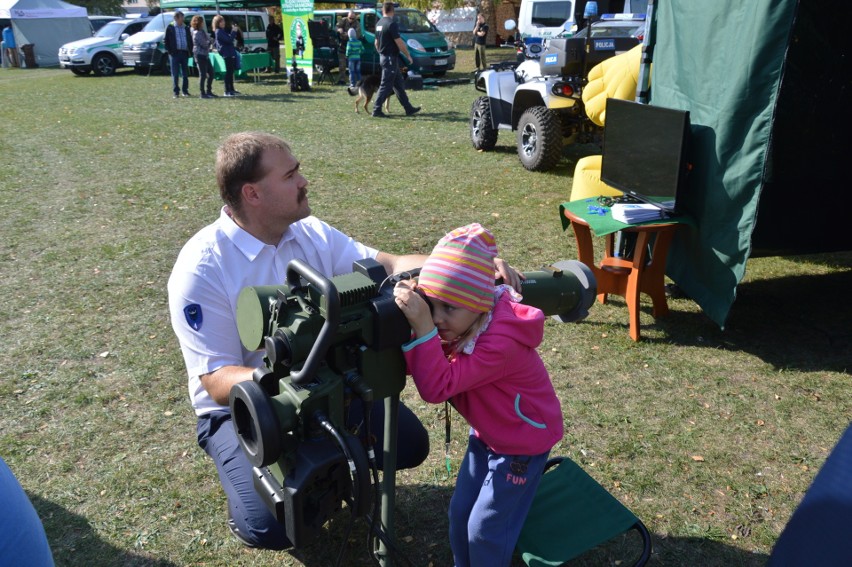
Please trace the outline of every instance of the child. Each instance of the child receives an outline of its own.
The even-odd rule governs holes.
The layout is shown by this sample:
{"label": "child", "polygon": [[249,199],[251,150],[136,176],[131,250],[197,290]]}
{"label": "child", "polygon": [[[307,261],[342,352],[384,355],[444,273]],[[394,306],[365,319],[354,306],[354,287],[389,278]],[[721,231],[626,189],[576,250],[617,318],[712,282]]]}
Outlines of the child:
{"label": "child", "polygon": [[348,29],[348,40],[345,55],[348,62],[349,72],[349,87],[355,87],[361,81],[360,60],[363,47],[354,28]]}
{"label": "child", "polygon": [[297,33],[297,38],[294,47],[294,55],[301,59],[304,55],[305,47],[305,42],[301,31],[299,30]]}
{"label": "child", "polygon": [[[471,426],[468,448],[461,465],[449,512],[451,546],[456,567],[508,566],[551,448],[563,437],[563,419],[560,404],[543,363],[535,350],[543,338],[544,316],[541,310],[518,303],[520,298],[509,285],[494,286],[497,249],[493,235],[476,223],[449,232],[440,240],[424,264],[417,283],[402,281],[394,289],[395,301],[408,319],[415,338],[402,347],[411,374],[422,399],[433,404],[449,400]],[[421,293],[431,302],[431,309]]]}

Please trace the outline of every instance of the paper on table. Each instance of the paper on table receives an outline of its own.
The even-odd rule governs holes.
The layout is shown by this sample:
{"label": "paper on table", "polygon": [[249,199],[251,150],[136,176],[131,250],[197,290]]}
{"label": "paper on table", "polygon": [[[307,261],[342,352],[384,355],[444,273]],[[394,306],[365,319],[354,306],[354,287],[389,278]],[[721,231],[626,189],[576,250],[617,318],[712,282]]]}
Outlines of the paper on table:
{"label": "paper on table", "polygon": [[617,203],[611,206],[612,219],[628,224],[632,224],[666,218],[665,213],[662,209],[654,205],[646,204],[635,204],[631,203],[625,204],[621,203]]}

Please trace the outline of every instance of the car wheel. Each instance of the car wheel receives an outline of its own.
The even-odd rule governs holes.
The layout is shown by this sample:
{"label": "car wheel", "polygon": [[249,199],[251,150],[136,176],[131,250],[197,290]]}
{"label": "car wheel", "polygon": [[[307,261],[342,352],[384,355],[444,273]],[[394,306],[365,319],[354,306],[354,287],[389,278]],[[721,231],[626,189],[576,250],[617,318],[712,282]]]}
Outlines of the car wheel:
{"label": "car wheel", "polygon": [[523,113],[519,122],[517,132],[517,149],[520,160],[526,169],[532,171],[546,171],[552,169],[558,162],[562,156],[563,139],[559,115],[543,106],[537,106],[529,109]]}
{"label": "car wheel", "polygon": [[116,72],[117,64],[115,58],[108,54],[102,53],[96,55],[92,61],[92,68],[96,76],[111,76]]}
{"label": "car wheel", "polygon": [[447,71],[445,70],[441,71],[437,71],[432,74],[435,77],[443,77],[446,75]]}
{"label": "car wheel", "polygon": [[485,151],[490,151],[495,147],[498,136],[498,131],[492,126],[492,118],[489,99],[486,95],[478,98],[474,101],[471,109],[470,130],[472,144],[475,149]]}
{"label": "car wheel", "polygon": [[71,72],[76,75],[79,76],[85,76],[89,74],[91,69],[87,67],[70,67]]}

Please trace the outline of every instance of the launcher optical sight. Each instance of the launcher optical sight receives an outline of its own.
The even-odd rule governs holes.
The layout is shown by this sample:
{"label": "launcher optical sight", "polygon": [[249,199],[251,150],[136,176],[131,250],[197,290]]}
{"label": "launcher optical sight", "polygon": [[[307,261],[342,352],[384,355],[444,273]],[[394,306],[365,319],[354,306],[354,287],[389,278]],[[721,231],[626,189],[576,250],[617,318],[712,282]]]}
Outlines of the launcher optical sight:
{"label": "launcher optical sight", "polygon": [[[286,285],[244,288],[238,297],[237,320],[241,341],[248,350],[265,350],[265,366],[255,369],[254,380],[235,384],[230,393],[230,407],[240,445],[254,467],[256,488],[278,520],[285,524],[287,536],[296,548],[314,541],[331,515],[345,502],[355,516],[368,515],[373,504],[372,524],[389,542],[393,540],[393,506],[396,459],[396,420],[399,395],[405,385],[406,367],[400,346],[410,340],[410,326],[392,298],[396,282],[416,275],[417,271],[388,277],[383,266],[371,258],[354,263],[353,272],[328,279],[300,260],[289,262]],[[562,261],[539,271],[523,273],[522,301],[565,323],[585,318],[596,295],[596,283],[591,271],[579,261]],[[378,483],[368,434],[363,440],[348,432],[344,421],[345,405],[359,398],[365,405],[365,418],[373,400],[384,399],[385,413],[381,502],[381,524],[377,524]],[[383,565],[391,565],[384,542],[375,549]]]}

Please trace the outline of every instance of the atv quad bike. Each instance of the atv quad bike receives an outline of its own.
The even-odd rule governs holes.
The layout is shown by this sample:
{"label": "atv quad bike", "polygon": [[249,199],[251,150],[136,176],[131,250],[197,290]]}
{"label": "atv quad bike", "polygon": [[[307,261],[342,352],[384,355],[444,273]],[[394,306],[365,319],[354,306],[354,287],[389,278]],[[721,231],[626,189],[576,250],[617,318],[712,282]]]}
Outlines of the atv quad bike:
{"label": "atv quad bike", "polygon": [[637,38],[613,38],[597,39],[577,38],[551,39],[538,59],[528,59],[520,63],[499,63],[478,74],[475,81],[475,88],[487,94],[475,100],[472,106],[470,123],[472,144],[477,150],[490,151],[496,146],[499,130],[515,131],[518,155],[524,167],[532,171],[546,171],[552,169],[560,160],[564,143],[602,143],[602,129],[589,120],[584,110],[581,94],[586,82],[586,70],[597,64],[638,44]]}

